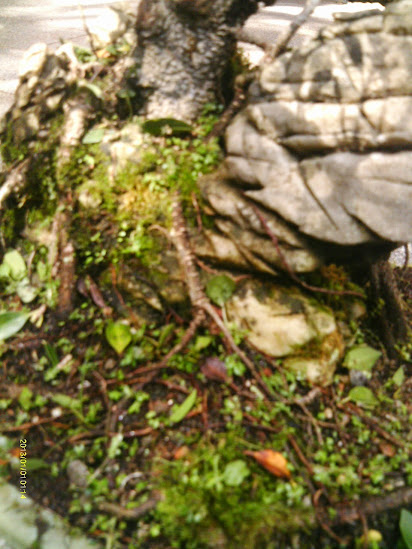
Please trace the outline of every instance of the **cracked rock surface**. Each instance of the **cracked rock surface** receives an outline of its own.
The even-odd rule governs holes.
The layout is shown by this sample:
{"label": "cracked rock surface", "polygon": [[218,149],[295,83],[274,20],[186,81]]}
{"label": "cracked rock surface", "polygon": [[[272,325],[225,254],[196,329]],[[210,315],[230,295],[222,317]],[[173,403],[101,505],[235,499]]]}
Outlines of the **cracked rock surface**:
{"label": "cracked rock surface", "polygon": [[[402,0],[392,4],[383,12],[374,11],[336,22],[320,32],[316,40],[284,54],[271,63],[263,66],[257,79],[251,86],[247,107],[234,118],[226,133],[227,171],[218,183],[204,184],[203,193],[217,215],[218,234],[209,235],[209,239],[229,239],[244,264],[265,271],[280,268],[276,250],[267,255],[264,250],[271,242],[258,220],[252,206],[259,206],[291,267],[300,272],[311,270],[332,250],[355,246],[377,248],[381,245],[394,246],[410,239],[412,219],[412,0]],[[249,243],[237,236],[240,228],[249,230]],[[213,252],[219,256],[224,248],[220,243]],[[257,266],[263,255],[265,266]]]}

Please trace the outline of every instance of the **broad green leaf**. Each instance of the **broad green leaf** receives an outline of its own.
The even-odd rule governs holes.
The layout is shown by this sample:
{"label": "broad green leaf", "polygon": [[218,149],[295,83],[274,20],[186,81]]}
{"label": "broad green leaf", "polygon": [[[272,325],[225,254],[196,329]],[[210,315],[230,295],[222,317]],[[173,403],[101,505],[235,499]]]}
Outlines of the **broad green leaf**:
{"label": "broad green leaf", "polygon": [[26,411],[30,409],[32,402],[33,393],[28,387],[24,387],[21,392],[19,396],[18,401],[21,407]]}
{"label": "broad green leaf", "polygon": [[28,471],[36,471],[36,470],[49,468],[50,466],[47,462],[40,458],[28,458],[26,467]]}
{"label": "broad green leaf", "polygon": [[229,486],[240,486],[250,473],[250,471],[246,463],[242,460],[236,460],[226,465],[225,469],[223,473],[223,479],[225,483]]}
{"label": "broad green leaf", "polygon": [[343,365],[350,369],[354,369],[362,371],[371,371],[373,367],[382,354],[378,351],[366,345],[358,345],[360,346],[353,347],[347,352],[344,360]]}
{"label": "broad green leaf", "polygon": [[96,85],[86,81],[87,80],[80,80],[78,86],[79,84],[79,88],[83,88],[88,90],[89,91],[99,99],[102,99],[103,95],[102,89],[100,88]]}
{"label": "broad green leaf", "polygon": [[0,341],[4,340],[14,335],[19,332],[26,322],[29,317],[29,313],[21,312],[5,312],[0,314]]}
{"label": "broad green leaf", "polygon": [[401,512],[400,521],[399,525],[403,540],[405,543],[408,549],[412,549],[412,513],[405,509],[402,509]]}
{"label": "broad green leaf", "polygon": [[177,423],[184,419],[193,407],[196,401],[197,395],[197,391],[194,389],[186,399],[184,400],[182,404],[174,407],[171,415],[169,419],[170,423]]}
{"label": "broad green leaf", "polygon": [[197,336],[193,347],[195,351],[200,351],[206,348],[213,342],[214,338],[211,336]]}
{"label": "broad green leaf", "polygon": [[169,135],[176,135],[174,136],[189,134],[192,132],[192,126],[183,121],[171,118],[161,118],[157,119],[153,119],[145,121],[142,126],[142,130],[154,136]]}
{"label": "broad green leaf", "polygon": [[85,144],[96,144],[101,142],[103,138],[104,134],[104,130],[101,128],[94,128],[96,129],[92,129],[83,136],[82,143]]}
{"label": "broad green leaf", "polygon": [[67,395],[63,394],[55,394],[57,395],[53,395],[52,400],[64,408],[66,408],[72,411],[80,412],[81,408],[81,402]]}
{"label": "broad green leaf", "polygon": [[21,280],[26,276],[27,272],[27,268],[24,260],[20,253],[16,250],[11,250],[5,254],[1,267],[1,276],[6,276],[16,281]]}
{"label": "broad green leaf", "polygon": [[362,386],[358,386],[351,389],[348,396],[350,400],[366,408],[372,408],[376,406],[379,402],[370,389]]}
{"label": "broad green leaf", "polygon": [[210,279],[206,287],[206,292],[208,297],[217,305],[222,306],[232,295],[236,287],[235,283],[232,279],[225,275],[217,275]]}
{"label": "broad green leaf", "polygon": [[120,355],[126,348],[130,344],[132,337],[130,327],[122,323],[118,322],[112,322],[106,326],[105,332],[106,338],[108,342],[116,352]]}
{"label": "broad green leaf", "polygon": [[394,383],[399,387],[403,384],[405,376],[404,370],[402,366],[400,366],[394,374],[392,378]]}

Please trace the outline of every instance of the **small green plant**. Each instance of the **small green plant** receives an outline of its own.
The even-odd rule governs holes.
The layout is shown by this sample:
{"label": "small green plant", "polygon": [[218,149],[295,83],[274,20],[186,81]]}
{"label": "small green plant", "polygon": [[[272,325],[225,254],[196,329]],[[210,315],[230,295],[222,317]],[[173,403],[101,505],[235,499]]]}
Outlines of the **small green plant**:
{"label": "small green plant", "polygon": [[407,549],[412,549],[412,513],[405,509],[402,509],[401,512],[400,521],[399,525],[402,539]]}

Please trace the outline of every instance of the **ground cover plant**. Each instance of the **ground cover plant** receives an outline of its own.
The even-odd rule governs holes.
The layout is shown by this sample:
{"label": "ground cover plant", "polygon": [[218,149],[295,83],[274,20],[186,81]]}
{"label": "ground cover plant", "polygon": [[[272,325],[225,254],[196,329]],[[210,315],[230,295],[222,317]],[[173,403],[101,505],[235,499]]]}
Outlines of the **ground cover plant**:
{"label": "ground cover plant", "polygon": [[[73,231],[80,273],[72,312],[64,319],[55,308],[62,290],[52,275],[48,248],[21,238],[9,240],[0,270],[3,293],[0,323],[2,366],[0,401],[2,419],[1,460],[2,476],[12,481],[16,479],[16,440],[22,436],[28,440],[30,496],[62,514],[110,547],[267,547],[362,546],[370,542],[370,546],[393,547],[394,539],[403,547],[395,509],[410,501],[411,465],[410,349],[404,345],[396,362],[387,358],[385,349],[373,331],[373,317],[350,323],[350,349],[329,388],[311,387],[297,375],[282,368],[282,362],[242,347],[255,366],[256,380],[213,319],[188,330],[192,313],[187,298],[172,308],[146,293],[146,308],[136,308],[136,299],[121,279],[133,272],[146,283],[146,292],[157,280],[160,288],[165,277],[148,275],[161,265],[162,250],[171,245],[163,233],[170,228],[170,190],[181,181],[187,219],[196,219],[195,179],[219,161],[219,147],[196,138],[150,137],[147,155],[150,169],[141,173],[129,167],[118,175],[120,184],[103,190],[101,208],[90,220],[88,211],[80,208],[71,212],[83,229]],[[203,271],[201,283],[218,316],[237,283],[227,275]],[[102,158],[97,145],[81,146],[75,157],[79,172],[99,170],[97,158]],[[342,290],[352,284],[343,269],[332,266],[322,272],[322,285]],[[326,295],[323,300],[343,317],[357,298]],[[126,215],[116,205],[131,191],[139,194],[136,209]],[[350,375],[355,360],[361,361],[368,383],[352,386]],[[398,270],[398,277],[410,307],[411,269]],[[228,325],[232,339],[240,346],[245,334]],[[47,210],[42,220],[35,219],[36,227],[47,226]],[[150,203],[165,204],[153,213]],[[142,214],[142,205],[150,204],[145,218]]]}
{"label": "ground cover plant", "polygon": [[[145,118],[134,113],[130,88],[114,89],[111,70],[119,50],[110,50],[95,67],[96,52],[80,52],[93,78],[93,85],[74,85],[69,98],[95,108],[93,117],[79,121],[84,125],[81,137],[68,150],[59,133],[65,125],[62,109],[44,121],[45,137],[15,145],[10,119],[3,134],[2,149],[7,181],[15,183],[1,212],[0,317],[0,476],[13,483],[18,482],[18,440],[27,439],[29,496],[59,513],[106,548],[254,548],[371,547],[407,549],[411,548],[412,454],[412,366],[410,337],[396,343],[389,356],[379,326],[384,303],[367,299],[371,281],[342,266],[331,264],[299,279],[307,296],[335,315],[345,348],[330,385],[313,387],[304,376],[285,367],[285,359],[263,355],[246,342],[248,333],[228,320],[227,302],[250,273],[220,268],[197,259],[191,244],[204,227],[213,227],[214,221],[196,185],[200,177],[218,168],[224,155],[221,133],[234,108],[210,103],[192,124],[169,118]],[[127,129],[126,144],[137,135],[139,158],[116,163],[111,145]],[[395,270],[409,326],[412,314],[412,270],[406,267]],[[296,352],[302,358],[322,353],[316,339]],[[298,282],[286,273],[277,279],[290,288]],[[18,181],[19,170],[24,173],[24,184]]]}

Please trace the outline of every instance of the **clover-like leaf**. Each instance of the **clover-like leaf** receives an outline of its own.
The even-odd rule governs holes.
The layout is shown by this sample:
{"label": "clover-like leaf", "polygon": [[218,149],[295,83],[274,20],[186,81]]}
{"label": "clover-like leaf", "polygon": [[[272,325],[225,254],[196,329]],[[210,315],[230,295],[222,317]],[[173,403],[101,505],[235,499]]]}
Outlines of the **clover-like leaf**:
{"label": "clover-like leaf", "polygon": [[236,486],[240,486],[246,478],[250,475],[250,471],[245,461],[241,460],[236,460],[227,464],[223,473],[223,479],[226,485],[235,487]]}
{"label": "clover-like leaf", "polygon": [[367,345],[360,345],[353,347],[347,352],[344,360],[343,365],[350,369],[354,369],[362,371],[366,371],[370,372],[373,367],[381,355],[381,352]]}
{"label": "clover-like leaf", "polygon": [[84,136],[82,140],[83,145],[84,144],[96,144],[101,142],[103,138],[104,134],[104,130],[101,128],[94,128],[87,132]]}
{"label": "clover-like leaf", "polygon": [[33,393],[30,389],[30,388],[26,386],[21,391],[19,396],[18,401],[20,405],[25,411],[29,410],[32,404]]}
{"label": "clover-like leaf", "polygon": [[11,250],[5,254],[1,266],[0,276],[10,278],[16,281],[22,280],[26,276],[27,268],[25,262],[21,254],[16,250]]}
{"label": "clover-like leaf", "polygon": [[130,327],[120,322],[110,322],[106,327],[105,332],[106,338],[108,342],[115,351],[120,355],[126,348],[130,344],[132,337]]}
{"label": "clover-like leaf", "polygon": [[396,371],[392,377],[393,382],[399,387],[402,386],[405,378],[405,373],[402,365]]}
{"label": "clover-like leaf", "polygon": [[373,393],[369,388],[362,386],[358,386],[351,389],[348,396],[349,399],[357,404],[362,406],[366,408],[374,408],[379,402]]}
{"label": "clover-like leaf", "polygon": [[236,287],[235,283],[232,279],[225,275],[217,275],[210,279],[206,287],[206,294],[216,305],[223,306],[226,301],[231,297]]}

